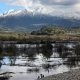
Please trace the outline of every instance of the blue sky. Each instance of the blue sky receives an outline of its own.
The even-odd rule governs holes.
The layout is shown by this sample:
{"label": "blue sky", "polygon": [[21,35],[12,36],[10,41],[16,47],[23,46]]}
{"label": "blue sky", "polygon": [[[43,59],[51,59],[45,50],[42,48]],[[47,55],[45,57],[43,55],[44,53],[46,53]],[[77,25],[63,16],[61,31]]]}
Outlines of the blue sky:
{"label": "blue sky", "polygon": [[42,13],[46,13],[54,15],[59,15],[60,17],[60,15],[64,16],[62,15],[67,16],[65,15],[72,16],[80,16],[80,0],[0,0],[0,13],[3,13],[11,9],[11,10],[14,9],[16,10],[17,8],[17,10],[26,8],[27,9],[33,11],[34,11],[37,12],[35,11]]}
{"label": "blue sky", "polygon": [[0,13],[6,13],[4,12],[8,11],[12,9],[16,10],[20,9],[24,9],[23,8],[22,6],[18,6],[10,5],[5,2],[0,2]]}

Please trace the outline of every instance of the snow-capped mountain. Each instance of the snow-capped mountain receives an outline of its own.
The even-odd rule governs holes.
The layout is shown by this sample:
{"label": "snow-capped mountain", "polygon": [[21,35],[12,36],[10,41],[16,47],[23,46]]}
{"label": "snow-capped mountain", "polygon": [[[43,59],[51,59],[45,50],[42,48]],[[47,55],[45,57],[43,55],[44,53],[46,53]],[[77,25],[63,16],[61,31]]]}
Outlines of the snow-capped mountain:
{"label": "snow-capped mountain", "polygon": [[39,13],[34,11],[26,10],[28,9],[18,10],[14,10],[12,9],[0,15],[0,17],[13,16],[19,16],[30,15],[31,16],[32,15],[33,16],[39,14],[41,13]]}
{"label": "snow-capped mountain", "polygon": [[[77,15],[77,11],[75,15],[69,14],[64,15],[52,14],[52,12],[50,13],[46,12],[48,13],[44,13],[40,11],[37,11],[37,9],[32,11],[30,10],[24,9],[20,10],[16,10],[12,9],[8,11],[7,11],[2,14],[0,14],[0,17],[13,16],[18,16],[31,15],[33,16],[38,15],[46,15],[59,17],[67,19],[78,19],[76,20],[80,19],[80,15],[78,15],[79,13]],[[57,13],[56,11],[55,13]]]}
{"label": "snow-capped mountain", "polygon": [[22,12],[21,11],[21,10],[16,11],[14,10],[10,10],[7,12],[3,13],[3,17],[4,16],[16,15]]}
{"label": "snow-capped mountain", "polygon": [[37,12],[33,11],[30,11],[25,9],[23,10],[9,10],[9,11],[4,13],[0,15],[0,25],[1,27],[5,27],[13,29],[22,30],[30,31],[38,29],[42,28],[41,27],[41,25],[49,25],[47,24],[52,25],[57,25],[65,27],[73,27],[80,26],[80,20],[78,19],[76,19],[73,17],[70,18],[70,17],[55,16],[47,14],[39,13],[36,11]]}
{"label": "snow-capped mountain", "polygon": [[27,12],[27,10],[12,10],[14,9],[10,10],[2,14],[1,17],[12,16],[17,16],[22,14],[26,14]]}

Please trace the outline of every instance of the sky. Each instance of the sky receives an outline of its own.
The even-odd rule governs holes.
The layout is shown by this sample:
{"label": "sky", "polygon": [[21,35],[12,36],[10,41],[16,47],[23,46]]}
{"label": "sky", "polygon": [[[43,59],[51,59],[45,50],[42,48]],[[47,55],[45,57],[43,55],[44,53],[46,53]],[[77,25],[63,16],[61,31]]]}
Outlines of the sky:
{"label": "sky", "polygon": [[36,11],[38,12],[45,13],[46,13],[54,15],[60,15],[58,16],[62,15],[67,16],[65,15],[71,16],[75,16],[76,17],[80,16],[80,0],[0,0],[0,13],[3,13],[9,10],[13,10],[14,8],[14,10],[25,9],[25,8],[29,10],[37,12]]}

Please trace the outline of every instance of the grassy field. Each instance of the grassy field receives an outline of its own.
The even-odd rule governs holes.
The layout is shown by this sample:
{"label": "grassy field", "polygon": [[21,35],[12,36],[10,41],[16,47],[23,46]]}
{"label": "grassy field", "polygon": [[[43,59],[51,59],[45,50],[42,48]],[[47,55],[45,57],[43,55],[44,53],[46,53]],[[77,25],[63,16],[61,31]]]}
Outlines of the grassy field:
{"label": "grassy field", "polygon": [[51,28],[47,27],[49,28],[42,28],[41,30],[30,32],[32,33],[22,32],[12,32],[4,31],[0,31],[0,40],[5,41],[17,41],[22,40],[20,41],[28,40],[32,41],[39,40],[80,40],[80,28],[75,28],[77,29],[72,28],[74,29],[70,29],[58,28],[60,27],[57,28],[53,27],[55,28]]}
{"label": "grassy field", "polygon": [[23,40],[32,40],[30,41],[37,40],[80,40],[80,35],[78,34],[61,34],[55,35],[57,34],[53,35],[33,35],[26,33],[10,32],[0,32],[0,40],[6,41],[6,40],[10,41]]}

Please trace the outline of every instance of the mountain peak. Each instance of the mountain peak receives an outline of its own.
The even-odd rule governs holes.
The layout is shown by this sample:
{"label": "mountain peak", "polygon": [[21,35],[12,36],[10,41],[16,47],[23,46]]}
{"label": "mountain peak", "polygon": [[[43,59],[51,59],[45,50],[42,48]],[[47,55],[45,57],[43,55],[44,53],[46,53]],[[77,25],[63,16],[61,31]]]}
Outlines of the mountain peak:
{"label": "mountain peak", "polygon": [[[80,13],[78,12],[74,13],[76,14],[72,13],[69,14],[62,12],[59,14],[58,15],[58,11],[54,11],[53,13],[53,11],[49,12],[45,10],[45,12],[43,12],[44,10],[43,9],[45,8],[38,8],[40,9],[37,8],[32,10],[28,9],[25,8],[25,9],[16,10],[12,9],[2,14],[0,14],[0,17],[13,16],[18,16],[31,15],[31,16],[38,15],[44,15],[53,16],[54,18],[54,16],[63,18],[68,19],[73,19],[80,20],[80,14],[79,16]],[[66,15],[65,16],[65,14],[66,14]]]}
{"label": "mountain peak", "polygon": [[18,10],[14,10],[12,9],[2,14],[0,14],[0,17],[13,16],[18,16],[23,15],[21,16],[26,15],[33,15],[37,13],[35,12],[30,10],[24,9],[20,10],[22,9]]}
{"label": "mountain peak", "polygon": [[39,13],[36,11],[37,12],[33,11],[32,11],[25,9],[21,10],[10,10],[4,14],[0,16],[0,26],[4,27],[8,27],[14,29],[12,28],[20,30],[21,28],[21,31],[23,27],[25,31],[25,29],[26,29],[30,31],[33,30],[40,28],[40,26],[45,25],[56,25],[62,26],[66,27],[64,26],[69,27],[80,26],[80,18],[79,20],[74,18],[75,17],[69,18],[65,16],[61,17],[63,16],[56,16],[45,14]]}

